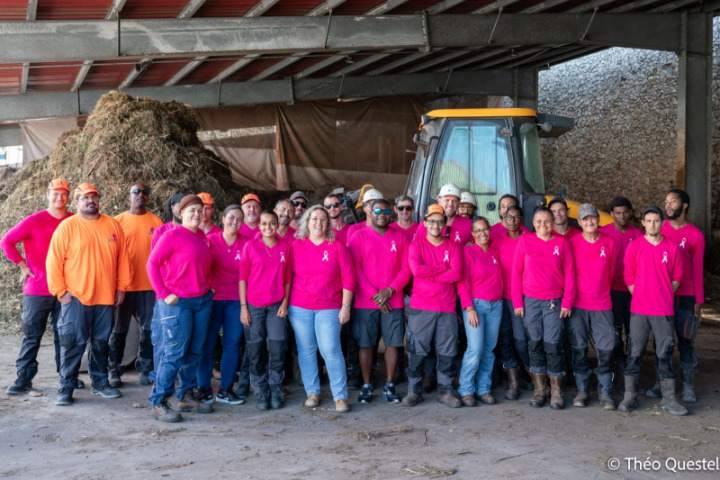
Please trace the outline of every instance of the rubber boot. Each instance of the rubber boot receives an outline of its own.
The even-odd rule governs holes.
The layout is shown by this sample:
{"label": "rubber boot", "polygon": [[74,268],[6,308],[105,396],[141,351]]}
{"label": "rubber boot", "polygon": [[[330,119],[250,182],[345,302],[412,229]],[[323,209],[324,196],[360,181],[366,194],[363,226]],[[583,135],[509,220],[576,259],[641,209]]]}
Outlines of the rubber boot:
{"label": "rubber boot", "polygon": [[530,406],[538,408],[543,406],[545,399],[544,390],[547,376],[546,373],[535,373],[529,372],[531,377],[533,381],[534,386],[533,395],[529,403]]}
{"label": "rubber boot", "polygon": [[559,410],[564,409],[565,403],[563,397],[563,392],[562,387],[564,376],[549,376],[551,388],[551,408],[554,410]]}
{"label": "rubber boot", "polygon": [[662,409],[673,415],[687,415],[688,411],[684,406],[677,401],[675,393],[675,379],[661,379],[661,385],[662,399],[660,406]]}
{"label": "rubber boot", "polygon": [[682,401],[688,403],[696,403],[696,396],[694,390],[695,369],[685,369],[682,373],[683,382],[682,387]]}
{"label": "rubber boot", "polygon": [[662,394],[660,380],[659,376],[656,377],[656,382],[654,386],[646,390],[645,395],[646,397],[651,398],[661,398]]}
{"label": "rubber boot", "polygon": [[638,377],[631,376],[625,375],[624,378],[625,391],[623,401],[618,405],[618,410],[624,412],[629,412],[637,408],[638,408],[637,395]]}
{"label": "rubber boot", "polygon": [[517,366],[511,369],[505,369],[508,381],[508,389],[504,397],[509,400],[517,400],[519,397],[519,368]]}

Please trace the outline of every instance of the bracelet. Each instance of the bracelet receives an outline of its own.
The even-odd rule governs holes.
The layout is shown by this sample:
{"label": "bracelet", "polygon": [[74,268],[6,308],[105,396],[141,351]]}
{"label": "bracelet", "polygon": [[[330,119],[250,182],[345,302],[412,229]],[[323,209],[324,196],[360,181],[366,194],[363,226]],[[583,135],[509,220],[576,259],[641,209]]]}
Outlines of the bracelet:
{"label": "bracelet", "polygon": [[343,307],[351,307],[351,304],[342,304]]}
{"label": "bracelet", "polygon": [[469,307],[465,308],[466,313],[467,312],[470,312],[475,310],[474,307],[470,306],[472,307]]}

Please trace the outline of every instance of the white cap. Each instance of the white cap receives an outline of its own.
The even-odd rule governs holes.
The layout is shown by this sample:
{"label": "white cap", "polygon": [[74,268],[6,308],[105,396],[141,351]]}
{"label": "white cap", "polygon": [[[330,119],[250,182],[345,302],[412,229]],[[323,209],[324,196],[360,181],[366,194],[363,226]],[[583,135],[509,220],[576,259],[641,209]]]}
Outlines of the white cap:
{"label": "white cap", "polygon": [[449,183],[442,186],[439,193],[438,198],[448,196],[454,196],[460,199],[461,195],[460,189],[456,185]]}
{"label": "white cap", "polygon": [[473,195],[469,192],[463,192],[461,193],[460,202],[461,204],[466,203],[466,204],[470,204],[477,208],[476,200],[475,199]]}
{"label": "white cap", "polygon": [[367,190],[366,190],[363,196],[363,200],[362,203],[364,204],[368,202],[368,201],[372,201],[382,199],[384,199],[383,195],[379,190],[372,188]]}

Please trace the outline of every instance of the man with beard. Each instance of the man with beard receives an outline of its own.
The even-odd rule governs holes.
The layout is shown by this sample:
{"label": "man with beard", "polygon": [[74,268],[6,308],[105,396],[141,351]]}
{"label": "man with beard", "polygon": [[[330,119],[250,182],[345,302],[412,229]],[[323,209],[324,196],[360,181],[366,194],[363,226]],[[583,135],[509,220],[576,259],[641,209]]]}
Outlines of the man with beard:
{"label": "man with beard", "polygon": [[109,342],[108,374],[110,387],[118,388],[122,386],[123,358],[128,331],[133,314],[137,317],[140,329],[139,342],[139,349],[135,365],[139,375],[139,384],[150,385],[149,375],[153,368],[153,347],[151,339],[151,324],[155,295],[148,277],[146,267],[154,231],[163,224],[161,219],[146,209],[151,189],[139,181],[130,188],[130,209],[115,217],[122,227],[125,237],[130,269],[130,283],[123,303],[117,308],[115,321]]}
{"label": "man with beard", "polygon": [[304,213],[308,206],[309,201],[305,194],[301,191],[296,191],[291,195],[290,200],[295,209],[295,216],[291,223],[292,228],[296,230],[298,229],[298,222],[300,218]]}
{"label": "man with beard", "polygon": [[198,193],[198,196],[203,202],[202,218],[201,223],[199,228],[207,235],[214,233],[222,233],[222,229],[212,222],[212,217],[214,213],[214,201],[213,196],[206,192]]}
{"label": "man with beard", "polygon": [[278,226],[276,234],[281,239],[291,244],[294,240],[294,234],[296,230],[290,225],[295,216],[295,210],[291,200],[287,199],[285,200],[281,200],[276,203],[274,210],[278,217]]}
{"label": "man with beard", "polygon": [[474,215],[477,208],[477,203],[474,197],[470,192],[465,191],[461,193],[460,204],[458,208],[458,214],[463,217],[469,219],[473,219]]}
{"label": "man with beard", "polygon": [[55,404],[63,406],[72,404],[72,392],[77,386],[77,378],[86,344],[91,339],[88,368],[92,382],[91,394],[108,398],[116,398],[121,396],[119,391],[109,385],[107,372],[108,356],[108,341],[112,327],[113,306],[119,306],[123,301],[130,282],[129,266],[124,235],[120,224],[113,218],[99,213],[99,192],[91,183],[83,183],[77,187],[74,193],[74,201],[78,213],[61,224],[53,234],[46,262],[49,290],[62,304],[58,327],[61,349],[61,360],[59,380],[60,387]]}
{"label": "man with beard", "polygon": [[243,236],[250,240],[254,240],[259,233],[258,227],[260,219],[261,207],[259,197],[253,193],[249,193],[242,197],[241,202],[241,206],[244,216],[244,220],[239,232]]}
{"label": "man with beard", "polygon": [[415,208],[415,203],[411,196],[401,195],[395,199],[395,205],[394,209],[397,216],[397,221],[391,224],[389,228],[397,230],[404,234],[409,242],[414,241],[419,224],[412,220],[412,213]]}
{"label": "man with beard", "polygon": [[[459,246],[463,246],[472,241],[472,220],[458,215],[458,211],[461,195],[460,189],[452,183],[441,186],[438,196],[438,204],[443,208],[447,220],[443,229],[442,235]],[[425,225],[423,221],[418,228],[417,234],[417,238],[423,238],[428,234]]]}
{"label": "man with beard", "polygon": [[330,225],[335,234],[336,240],[341,242],[347,245],[348,241],[347,235],[350,227],[349,225],[344,223],[342,216],[342,213],[344,209],[340,199],[337,195],[331,194],[325,197],[323,205],[325,209],[328,213],[330,218]]}

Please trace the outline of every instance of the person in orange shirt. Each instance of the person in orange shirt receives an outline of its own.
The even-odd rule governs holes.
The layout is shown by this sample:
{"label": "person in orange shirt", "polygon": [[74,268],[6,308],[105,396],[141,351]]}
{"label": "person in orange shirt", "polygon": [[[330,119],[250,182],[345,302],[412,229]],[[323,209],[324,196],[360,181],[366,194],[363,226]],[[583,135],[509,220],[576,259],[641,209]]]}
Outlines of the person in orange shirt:
{"label": "person in orange shirt", "polygon": [[130,274],[124,234],[120,224],[113,218],[99,213],[99,192],[91,183],[83,183],[74,190],[74,198],[77,214],[61,223],[52,236],[46,263],[49,292],[60,300],[61,308],[58,330],[61,349],[60,358],[59,388],[55,404],[63,406],[72,404],[72,392],[77,386],[77,378],[86,344],[90,341],[90,348],[88,368],[92,382],[91,394],[108,398],[121,397],[120,391],[109,385],[107,372],[108,354],[108,341],[112,327],[113,307],[122,304],[130,282]]}
{"label": "person in orange shirt", "polygon": [[122,387],[123,357],[131,318],[134,314],[138,319],[140,331],[139,340],[139,349],[135,363],[140,385],[151,385],[149,375],[153,368],[153,347],[151,339],[151,322],[155,299],[155,294],[149,280],[146,267],[154,231],[163,224],[161,219],[146,209],[149,199],[150,189],[139,181],[130,188],[130,209],[115,217],[121,226],[125,237],[130,270],[130,282],[124,301],[115,311],[116,316],[113,329],[109,339],[108,373],[110,386],[117,388]]}

